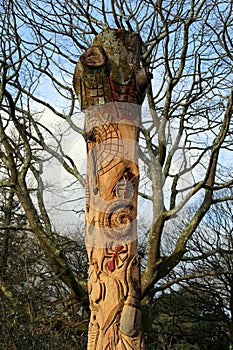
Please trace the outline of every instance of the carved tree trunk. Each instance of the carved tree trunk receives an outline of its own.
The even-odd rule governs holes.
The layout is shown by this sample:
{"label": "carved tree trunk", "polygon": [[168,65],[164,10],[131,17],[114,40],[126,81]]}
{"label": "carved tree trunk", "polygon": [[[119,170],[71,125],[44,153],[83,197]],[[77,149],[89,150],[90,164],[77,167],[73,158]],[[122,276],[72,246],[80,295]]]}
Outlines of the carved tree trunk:
{"label": "carved tree trunk", "polygon": [[140,38],[135,34],[120,30],[109,29],[96,36],[92,46],[81,56],[74,73],[74,88],[80,100],[81,108],[85,110],[85,123],[88,158],[86,184],[85,230],[86,247],[89,259],[89,279],[88,283],[91,314],[89,326],[88,341],[88,350],[121,349],[145,349],[141,327],[141,314],[139,306],[140,290],[140,281],[136,225],[138,184],[139,178],[137,160],[137,153],[141,106],[148,81],[147,75],[144,69],[140,67]]}

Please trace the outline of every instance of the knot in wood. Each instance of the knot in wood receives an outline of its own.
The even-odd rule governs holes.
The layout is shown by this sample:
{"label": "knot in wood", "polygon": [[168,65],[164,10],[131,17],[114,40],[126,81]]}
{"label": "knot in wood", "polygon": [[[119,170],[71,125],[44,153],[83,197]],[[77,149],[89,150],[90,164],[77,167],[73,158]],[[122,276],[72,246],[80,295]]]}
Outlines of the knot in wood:
{"label": "knot in wood", "polygon": [[80,60],[84,65],[89,67],[92,68],[99,68],[104,65],[106,64],[107,59],[104,49],[101,47],[95,46],[91,46],[81,55]]}

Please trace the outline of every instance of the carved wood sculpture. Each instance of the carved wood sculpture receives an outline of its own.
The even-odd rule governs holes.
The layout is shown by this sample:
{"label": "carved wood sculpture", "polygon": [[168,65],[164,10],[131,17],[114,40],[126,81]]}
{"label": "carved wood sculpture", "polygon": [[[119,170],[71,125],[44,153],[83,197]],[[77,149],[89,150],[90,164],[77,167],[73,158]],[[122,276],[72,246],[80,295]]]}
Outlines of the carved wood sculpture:
{"label": "carved wood sculpture", "polygon": [[97,35],[91,47],[81,56],[74,73],[74,87],[81,104],[81,108],[85,110],[85,117],[86,139],[88,156],[86,186],[85,233],[86,245],[89,261],[89,276],[88,285],[91,314],[89,326],[88,341],[88,350],[127,349],[145,349],[141,327],[141,315],[139,306],[140,288],[139,261],[137,251],[137,240],[136,225],[138,184],[139,178],[137,160],[137,151],[140,120],[140,110],[148,80],[145,69],[140,67],[140,39],[136,34],[127,32],[122,29],[116,30],[109,29]]}

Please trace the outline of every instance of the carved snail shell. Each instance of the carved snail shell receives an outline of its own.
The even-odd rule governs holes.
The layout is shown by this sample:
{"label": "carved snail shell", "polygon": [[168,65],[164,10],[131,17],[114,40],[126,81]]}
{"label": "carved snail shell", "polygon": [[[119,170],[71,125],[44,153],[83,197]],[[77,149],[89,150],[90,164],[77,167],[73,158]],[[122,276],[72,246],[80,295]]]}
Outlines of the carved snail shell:
{"label": "carved snail shell", "polygon": [[125,237],[130,234],[132,223],[135,220],[136,216],[133,210],[133,206],[129,202],[128,200],[113,200],[105,206],[104,210],[100,217],[100,224],[99,222],[100,227],[107,236],[113,238],[117,238],[115,237],[121,238]]}

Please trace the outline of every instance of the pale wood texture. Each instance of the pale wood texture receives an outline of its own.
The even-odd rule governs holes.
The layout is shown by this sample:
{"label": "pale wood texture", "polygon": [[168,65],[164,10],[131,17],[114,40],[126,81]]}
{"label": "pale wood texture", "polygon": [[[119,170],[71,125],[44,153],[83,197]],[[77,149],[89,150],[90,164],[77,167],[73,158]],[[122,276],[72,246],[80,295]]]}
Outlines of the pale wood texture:
{"label": "pale wood texture", "polygon": [[81,104],[81,108],[85,110],[86,137],[88,157],[86,187],[85,232],[86,245],[89,261],[89,278],[88,283],[91,314],[89,326],[88,343],[88,350],[121,349],[144,349],[144,343],[141,325],[141,313],[139,305],[139,300],[141,291],[136,227],[138,185],[139,177],[137,161],[137,152],[141,105],[148,82],[148,76],[144,68],[140,68],[140,39],[136,34],[127,32],[123,30],[113,30],[109,29],[98,35],[94,40],[93,45],[81,56],[74,73],[74,87]]}

